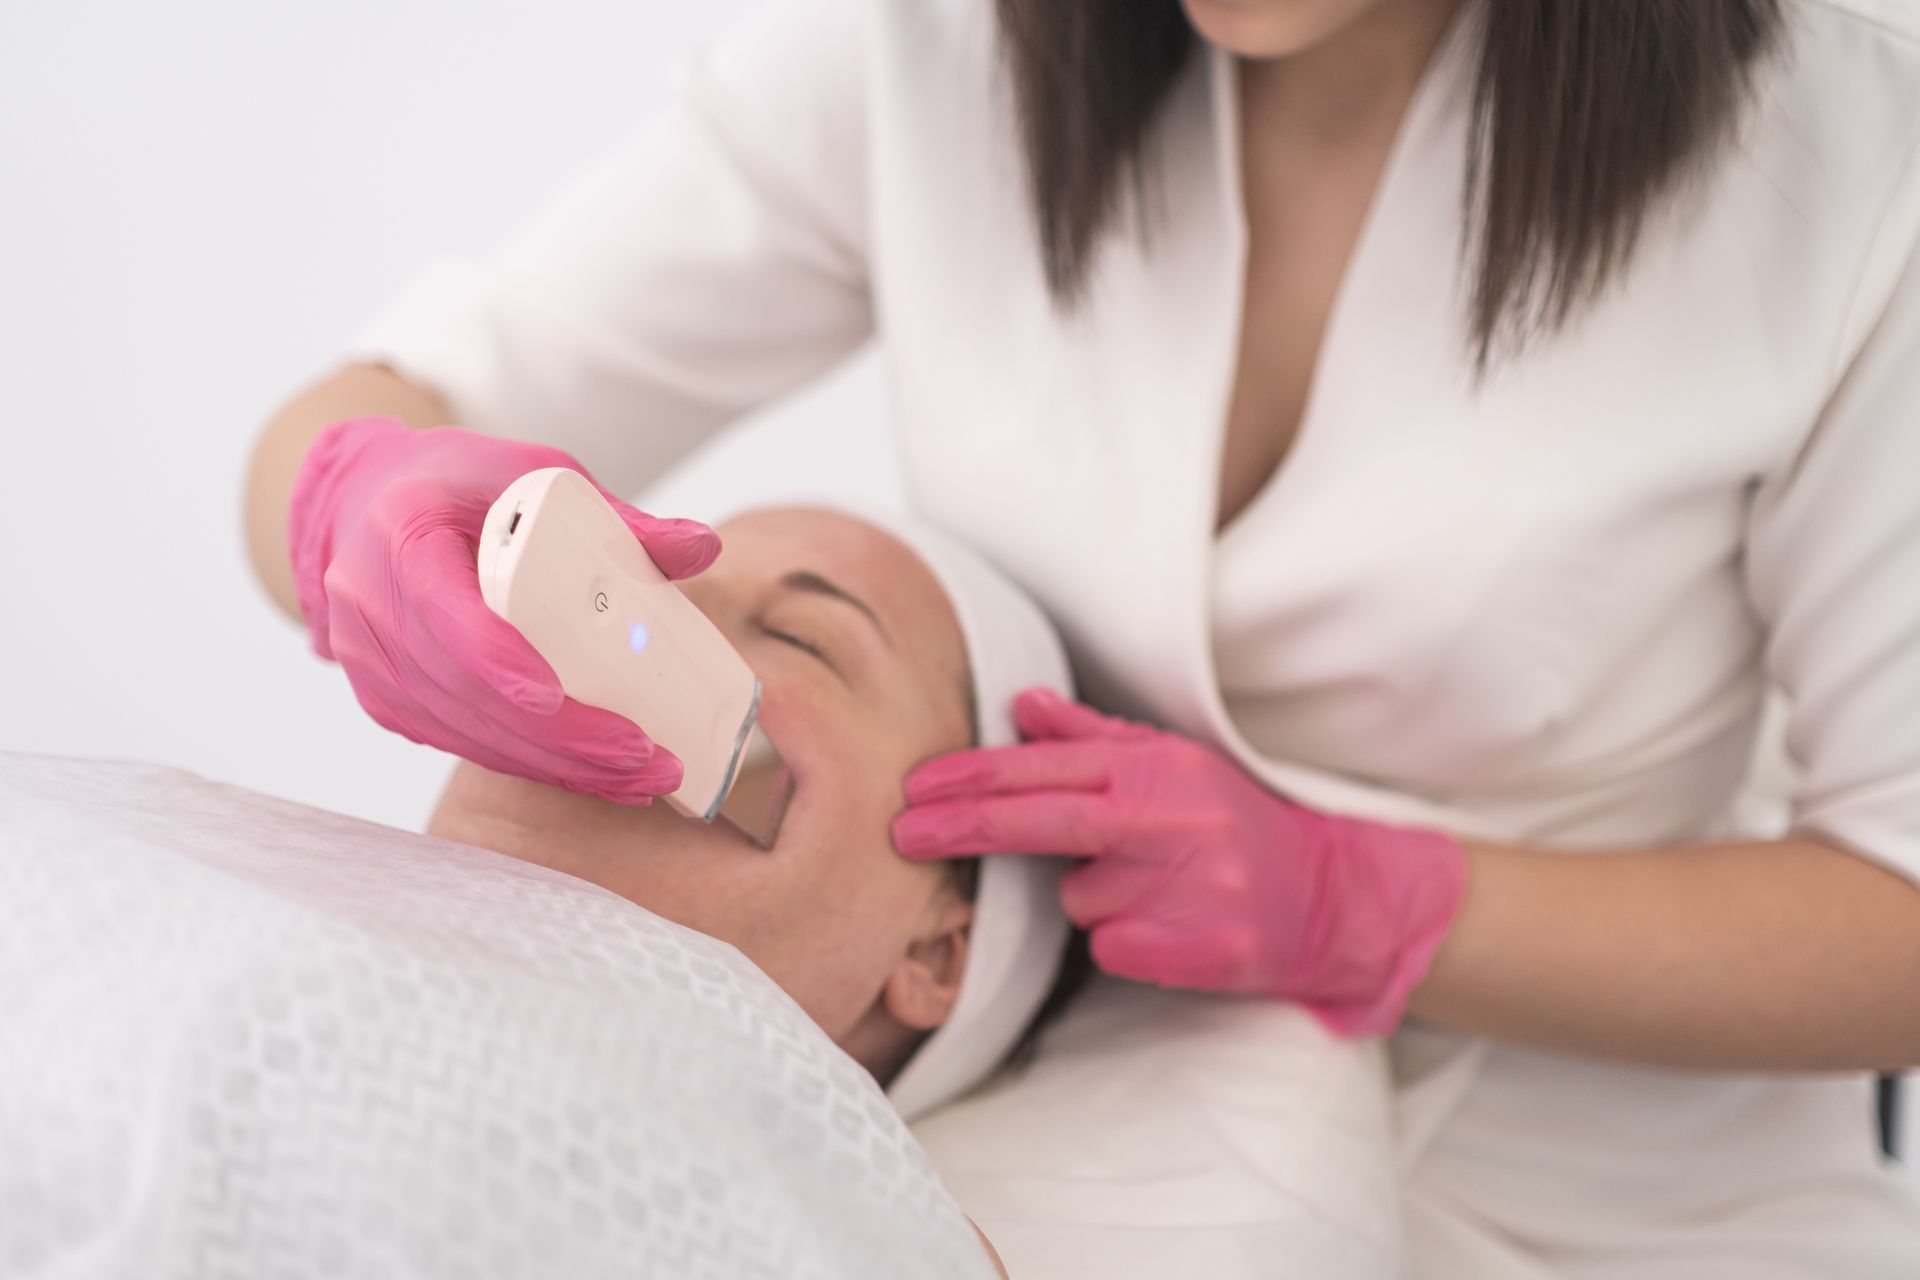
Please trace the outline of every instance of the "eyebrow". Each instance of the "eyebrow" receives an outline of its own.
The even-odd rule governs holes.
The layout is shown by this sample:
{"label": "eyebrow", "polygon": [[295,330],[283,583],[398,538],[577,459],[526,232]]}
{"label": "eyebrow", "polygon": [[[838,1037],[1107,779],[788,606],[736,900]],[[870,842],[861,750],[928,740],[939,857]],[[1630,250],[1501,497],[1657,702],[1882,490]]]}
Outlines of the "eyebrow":
{"label": "eyebrow", "polygon": [[791,590],[819,595],[838,600],[853,607],[866,616],[890,648],[895,647],[886,628],[870,605],[830,580],[810,571],[798,570],[788,573],[780,579],[780,585]]}

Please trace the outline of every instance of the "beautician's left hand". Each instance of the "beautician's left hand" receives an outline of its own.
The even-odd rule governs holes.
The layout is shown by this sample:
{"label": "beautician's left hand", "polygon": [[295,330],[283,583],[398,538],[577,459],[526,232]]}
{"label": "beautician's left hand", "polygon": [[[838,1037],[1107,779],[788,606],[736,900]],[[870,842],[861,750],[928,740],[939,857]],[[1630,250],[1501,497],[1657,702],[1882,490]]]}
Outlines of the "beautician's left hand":
{"label": "beautician's left hand", "polygon": [[1339,1035],[1388,1034],[1396,1025],[1465,895],[1467,863],[1463,847],[1451,836],[1318,813],[1270,792],[1218,752],[1179,735],[1108,717],[1046,689],[1029,689],[1016,699],[1015,717],[1027,742],[1015,746],[961,751],[925,763],[906,779],[909,807],[892,826],[896,846],[907,857],[930,858],[1021,850],[1089,859],[1062,878],[1062,906],[1090,935],[1092,956],[1108,972],[1169,986],[1276,996],[1299,1000]]}

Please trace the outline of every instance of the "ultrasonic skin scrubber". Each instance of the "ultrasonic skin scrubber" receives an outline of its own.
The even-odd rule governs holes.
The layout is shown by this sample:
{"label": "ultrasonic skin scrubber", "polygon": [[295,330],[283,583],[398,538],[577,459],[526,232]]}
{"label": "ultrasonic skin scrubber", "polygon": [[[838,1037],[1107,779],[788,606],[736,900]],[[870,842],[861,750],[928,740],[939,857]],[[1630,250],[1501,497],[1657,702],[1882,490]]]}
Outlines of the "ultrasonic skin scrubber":
{"label": "ultrasonic skin scrubber", "polygon": [[521,633],[554,670],[568,697],[624,715],[684,763],[683,784],[665,798],[677,811],[707,821],[723,815],[761,845],[770,848],[792,791],[791,776],[756,725],[761,683],[719,629],[660,572],[622,518],[583,475],[564,467],[526,473],[503,491],[484,520],[478,552],[478,575],[484,602]]}

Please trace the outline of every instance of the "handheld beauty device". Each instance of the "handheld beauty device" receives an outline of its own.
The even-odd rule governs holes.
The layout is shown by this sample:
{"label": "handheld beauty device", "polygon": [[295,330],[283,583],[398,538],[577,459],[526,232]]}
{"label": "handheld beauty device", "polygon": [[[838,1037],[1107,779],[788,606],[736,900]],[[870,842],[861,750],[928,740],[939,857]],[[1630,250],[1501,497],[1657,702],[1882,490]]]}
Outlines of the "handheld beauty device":
{"label": "handheld beauty device", "polygon": [[684,763],[682,786],[665,798],[677,811],[709,821],[721,814],[738,777],[747,783],[725,814],[758,842],[770,846],[792,784],[786,769],[755,725],[761,684],[720,630],[659,571],[623,520],[582,475],[564,467],[530,471],[505,489],[484,520],[478,553],[478,576],[485,604],[518,629],[555,671],[567,696],[626,716]]}

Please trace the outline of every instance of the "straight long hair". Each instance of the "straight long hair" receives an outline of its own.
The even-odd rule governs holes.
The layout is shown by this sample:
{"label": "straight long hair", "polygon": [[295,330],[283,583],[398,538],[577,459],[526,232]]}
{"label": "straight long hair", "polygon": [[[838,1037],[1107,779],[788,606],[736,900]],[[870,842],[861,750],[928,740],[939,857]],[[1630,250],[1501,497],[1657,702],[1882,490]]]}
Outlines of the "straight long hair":
{"label": "straight long hair", "polygon": [[[1784,22],[1780,0],[1463,0],[1478,6],[1479,54],[1466,167],[1461,253],[1472,271],[1466,318],[1478,365],[1520,348],[1539,332],[1557,330],[1623,269],[1650,211],[1732,138],[1758,61],[1777,41]],[[1099,246],[1127,190],[1138,186],[1152,124],[1198,40],[1178,0],[996,0],[1003,51],[1012,76],[1039,243],[1049,290],[1063,310],[1081,302]]]}

